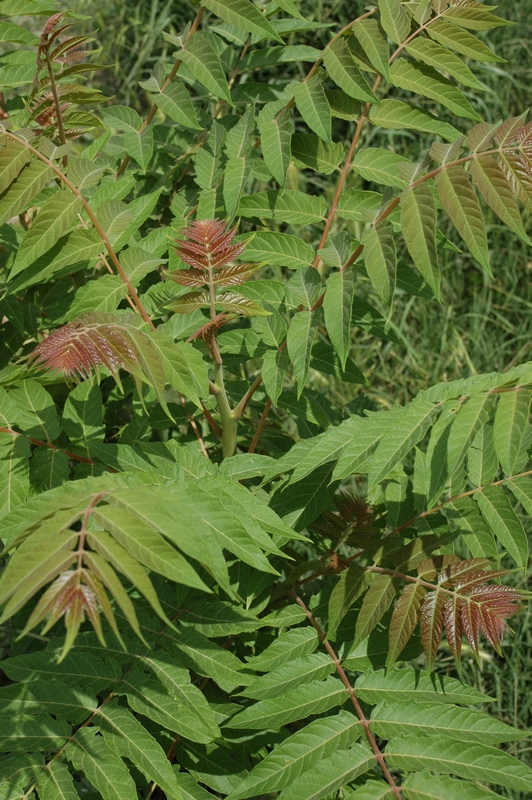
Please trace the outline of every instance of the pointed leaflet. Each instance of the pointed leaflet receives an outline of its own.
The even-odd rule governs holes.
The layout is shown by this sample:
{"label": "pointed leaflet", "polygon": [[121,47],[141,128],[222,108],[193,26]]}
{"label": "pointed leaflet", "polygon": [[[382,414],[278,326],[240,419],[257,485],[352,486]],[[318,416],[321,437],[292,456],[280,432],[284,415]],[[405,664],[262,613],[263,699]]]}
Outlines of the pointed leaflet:
{"label": "pointed leaflet", "polygon": [[255,679],[251,674],[240,672],[245,665],[231,652],[205,637],[192,628],[182,630],[179,637],[172,637],[172,650],[176,652],[180,663],[201,676],[210,678],[225,691],[230,692],[239,686],[246,685]]}
{"label": "pointed leaflet", "polygon": [[372,66],[388,81],[389,76],[389,49],[388,44],[377,21],[373,19],[363,19],[355,21],[351,28],[352,32],[357,39]]}
{"label": "pointed leaflet", "polygon": [[[64,744],[71,732],[71,726],[61,719],[55,720],[49,715],[44,715],[3,719],[0,731],[0,753],[37,750],[53,750],[61,748]],[[10,793],[2,797],[10,800]]]}
{"label": "pointed leaflet", "polygon": [[406,800],[500,800],[501,796],[480,785],[423,771],[409,774],[402,785],[401,790]]}
{"label": "pointed leaflet", "polygon": [[72,223],[81,207],[80,201],[72,193],[65,191],[57,191],[43,205],[39,213],[22,240],[16,259],[11,272],[12,277],[34,262],[37,258],[52,248],[59,238],[64,235]]}
{"label": "pointed leaflet", "polygon": [[274,407],[277,407],[278,400],[283,390],[284,380],[289,361],[288,353],[285,349],[281,351],[277,350],[269,350],[264,354],[262,368],[262,376],[265,389]]}
{"label": "pointed leaflet", "polygon": [[241,199],[238,213],[243,217],[248,218],[253,217],[279,220],[286,224],[303,225],[317,223],[323,220],[327,211],[327,205],[324,197],[309,195],[297,190],[284,190],[280,189],[254,193]]}
{"label": "pointed leaflet", "polygon": [[447,503],[444,512],[448,520],[461,534],[466,545],[473,557],[480,557],[484,556],[495,559],[498,557],[498,551],[492,530],[488,526],[481,515],[476,503],[470,498],[463,498],[451,503]]}
{"label": "pointed leaflet", "polygon": [[474,486],[480,486],[491,483],[494,480],[499,468],[499,461],[494,446],[493,425],[487,424],[480,428],[476,435],[468,452],[467,460],[468,462],[468,475]]}
{"label": "pointed leaflet", "polygon": [[362,593],[365,587],[366,571],[355,562],[353,562],[341,574],[331,593],[328,606],[328,618],[327,635],[329,639],[334,639],[336,630],[344,617],[353,604]]}
{"label": "pointed leaflet", "polygon": [[441,204],[455,226],[471,253],[487,273],[491,276],[491,270],[489,265],[488,248],[485,224],[478,199],[463,167],[459,166],[442,169],[435,178],[435,183]]}
{"label": "pointed leaflet", "polygon": [[21,170],[31,157],[31,152],[24,146],[15,142],[7,141],[0,150],[0,193],[3,193],[15,179]]}
{"label": "pointed leaflet", "polygon": [[306,684],[320,680],[328,676],[335,668],[334,664],[328,654],[319,652],[295,660],[254,680],[241,692],[242,696],[260,700],[276,697],[300,685]]}
{"label": "pointed leaflet", "polygon": [[354,287],[354,273],[352,269],[331,273],[327,280],[326,291],[323,305],[325,321],[330,340],[340,360],[343,369],[345,370],[346,361],[348,356],[351,343],[351,321]]}
{"label": "pointed leaflet", "polygon": [[383,28],[390,38],[397,44],[401,44],[409,35],[411,27],[411,23],[410,18],[405,9],[399,0],[379,0],[378,4],[380,13],[380,20]]}
{"label": "pointed leaflet", "polygon": [[399,100],[385,99],[380,104],[372,106],[369,119],[376,125],[388,129],[411,129],[440,136],[447,141],[452,142],[459,138],[460,134],[458,130],[451,125],[438,119],[433,115]]}
{"label": "pointed leaflet", "polygon": [[403,189],[408,182],[400,173],[400,164],[413,164],[410,160],[387,149],[375,147],[375,148],[368,147],[360,150],[356,153],[353,163],[353,169],[365,179],[387,186],[395,186]]}
{"label": "pointed leaflet", "polygon": [[339,38],[326,47],[323,52],[323,61],[330,78],[351,97],[358,100],[373,102],[376,98],[366,81],[362,73],[356,64],[347,44],[345,38]]}
{"label": "pointed leaflet", "polygon": [[74,786],[73,782],[73,778],[67,766],[63,762],[57,761],[51,761],[45,768],[37,772],[35,778],[35,785],[37,789],[40,800],[79,800],[79,795]]}
{"label": "pointed leaflet", "polygon": [[493,699],[456,679],[440,675],[428,675],[426,672],[409,668],[395,668],[387,671],[381,670],[363,673],[357,680],[355,686],[356,695],[362,700],[370,704],[376,704],[380,702],[395,703],[411,703],[424,702],[460,705],[473,705],[489,702]]}
{"label": "pointed leaflet", "polygon": [[75,733],[65,749],[65,755],[76,770],[82,773],[102,796],[106,800],[131,800],[136,794],[135,784],[124,762],[108,748],[102,736],[98,734],[95,728],[82,728]]}
{"label": "pointed leaflet", "polygon": [[496,16],[490,13],[488,9],[483,8],[479,5],[473,6],[467,7],[451,7],[446,9],[444,13],[444,18],[449,19],[456,24],[468,28],[475,30],[486,30],[501,26],[513,24],[512,22]]}
{"label": "pointed leaflet", "polygon": [[228,223],[232,222],[236,214],[241,197],[246,185],[251,169],[251,163],[247,157],[243,156],[239,156],[229,158],[226,163],[224,171],[223,196],[226,210]]}
{"label": "pointed leaflet", "polygon": [[367,772],[375,766],[375,756],[367,744],[357,743],[344,752],[340,751],[325,760],[321,760],[314,764],[283,792],[279,796],[279,800],[320,800],[321,798],[334,796],[333,793],[341,787],[355,780],[358,776]]}
{"label": "pointed leaflet", "polygon": [[426,589],[422,586],[413,583],[406,586],[402,591],[395,605],[389,627],[389,651],[387,661],[388,667],[393,665],[406,646],[417,624],[421,604],[426,594]]}
{"label": "pointed leaflet", "polygon": [[390,73],[390,81],[393,85],[403,89],[434,100],[447,108],[457,116],[480,121],[481,118],[459,89],[450,81],[442,77],[437,70],[422,64],[410,62],[401,58],[392,65]]}
{"label": "pointed leaflet", "polygon": [[384,302],[390,305],[394,292],[396,279],[397,259],[392,225],[387,219],[366,231],[362,238],[362,243],[364,247],[363,255],[365,267],[373,287]]}
{"label": "pointed leaflet", "polygon": [[387,763],[390,767],[408,771],[416,771],[422,768],[445,774],[453,774],[463,778],[476,780],[480,774],[485,781],[528,793],[532,792],[532,770],[512,756],[494,747],[457,741],[438,736],[417,735],[413,734],[393,740],[386,746],[385,755]]}
{"label": "pointed leaflet", "polygon": [[496,453],[506,474],[510,476],[523,468],[527,461],[526,444],[529,425],[531,401],[530,390],[518,388],[503,392],[499,395],[493,428],[493,439]]}
{"label": "pointed leaflet", "polygon": [[186,48],[179,52],[179,57],[189,68],[197,80],[210,92],[215,96],[226,101],[229,105],[233,105],[224,71],[220,60],[211,43],[211,35],[200,31],[190,38]]}
{"label": "pointed leaflet", "polygon": [[34,198],[46,184],[52,175],[52,170],[40,160],[34,159],[19,173],[18,177],[0,198],[0,225],[28,208]]}
{"label": "pointed leaflet", "polygon": [[99,711],[97,718],[98,726],[103,735],[106,745],[117,755],[126,758],[142,771],[146,778],[157,783],[163,792],[173,800],[181,800],[182,796],[176,780],[176,776],[162,747],[134,716],[126,709],[115,705],[105,704]]}
{"label": "pointed leaflet", "polygon": [[519,519],[513,509],[507,495],[501,487],[489,486],[484,488],[482,492],[478,492],[475,496],[482,515],[504,548],[521,568],[525,569],[528,559],[528,538]]}
{"label": "pointed leaflet", "polygon": [[262,672],[272,671],[295,659],[299,658],[315,651],[319,642],[316,632],[309,628],[294,628],[281,634],[261,653],[250,660],[247,666],[255,671]]}
{"label": "pointed leaflet", "polygon": [[338,167],[343,157],[344,149],[341,142],[333,143],[326,143],[313,134],[303,134],[297,133],[292,137],[291,148],[292,158],[297,166],[304,168],[309,168],[315,171],[328,175],[335,171]]}
{"label": "pointed leaflet", "polygon": [[151,336],[151,340],[156,347],[164,368],[165,379],[174,389],[183,394],[199,407],[201,406],[201,398],[205,398],[209,395],[208,384],[208,365],[203,359],[201,353],[188,342],[171,342],[170,338],[161,333],[157,333]]}
{"label": "pointed leaflet", "polygon": [[439,413],[439,407],[430,401],[418,400],[403,408],[395,424],[391,423],[386,429],[378,446],[371,459],[368,480],[368,489],[375,487],[398,465],[417,443],[421,441]]}
{"label": "pointed leaflet", "polygon": [[377,574],[365,596],[359,613],[357,619],[355,634],[355,643],[359,643],[367,637],[378,624],[392,603],[398,588],[398,581],[389,575],[381,574]]}
{"label": "pointed leaflet", "polygon": [[348,698],[345,688],[341,682],[335,677],[329,677],[324,680],[300,686],[285,693],[282,697],[259,701],[251,706],[238,713],[226,723],[226,727],[231,729],[260,730],[267,728],[276,728],[301,719],[306,719],[309,715],[322,713],[345,703]]}
{"label": "pointed leaflet", "polygon": [[313,248],[298,237],[292,235],[267,231],[258,231],[250,235],[246,234],[242,239],[247,241],[246,252],[246,259],[253,261],[266,261],[270,264],[274,264],[286,267],[290,269],[296,269],[300,266],[308,266],[312,264],[315,254]]}
{"label": "pointed leaflet", "polygon": [[229,795],[228,800],[245,800],[249,797],[278,791],[289,785],[312,765],[339,751],[343,752],[360,737],[361,727],[356,716],[346,711],[340,711],[337,715],[315,720],[287,738],[255,766],[237,789]]}
{"label": "pointed leaflet", "polygon": [[261,38],[267,37],[283,43],[283,41],[272,26],[268,20],[253,4],[250,0],[231,0],[231,3],[226,0],[201,0],[201,5],[207,8],[232,26],[256,35]]}
{"label": "pointed leaflet", "polygon": [[30,444],[24,437],[0,432],[0,473],[3,477],[0,486],[0,516],[3,517],[15,508],[24,503],[29,489],[29,466]]}
{"label": "pointed leaflet", "polygon": [[182,555],[167,543],[165,539],[157,533],[141,519],[125,510],[109,506],[97,508],[92,515],[104,529],[110,532],[115,539],[138,561],[149,569],[177,583],[208,591],[207,587]]}
{"label": "pointed leaflet", "polygon": [[531,241],[525,231],[513,189],[504,170],[496,160],[490,156],[484,156],[473,160],[470,167],[472,179],[486,202],[505,224],[512,230],[526,243],[530,245]]}
{"label": "pointed leaflet", "polygon": [[464,85],[479,90],[485,90],[484,85],[480,82],[469,68],[463,62],[460,58],[446,48],[436,42],[426,38],[418,36],[409,43],[405,48],[406,52],[416,60],[449,74],[452,77]]}
{"label": "pointed leaflet", "polygon": [[285,184],[288,167],[290,163],[290,145],[293,128],[289,112],[276,113],[276,104],[266,104],[258,116],[258,123],[261,139],[261,145],[264,160],[276,181],[282,188]]}
{"label": "pointed leaflet", "polygon": [[318,315],[310,311],[302,311],[295,316],[291,321],[287,337],[287,346],[289,356],[294,368],[298,387],[298,397],[300,397],[305,385],[309,368],[312,346],[317,332],[318,324]]}
{"label": "pointed leaflet", "polygon": [[436,19],[426,28],[428,35],[446,48],[449,48],[469,58],[482,62],[504,62],[504,60],[495,54],[486,44],[470,33],[442,19]]}
{"label": "pointed leaflet", "polygon": [[297,108],[309,128],[325,142],[331,143],[331,111],[328,99],[322,86],[323,75],[318,73],[307,80],[292,85]]}
{"label": "pointed leaflet", "polygon": [[523,733],[485,713],[472,709],[458,708],[454,706],[439,706],[429,703],[401,703],[391,704],[383,702],[372,711],[370,725],[370,729],[381,738],[390,739],[403,734],[421,734],[444,736],[462,741],[466,743],[477,742],[481,744],[494,744],[520,739]]}
{"label": "pointed leaflet", "polygon": [[437,216],[436,206],[431,189],[426,182],[402,192],[400,205],[402,234],[415,266],[432,289],[438,300],[440,296],[440,288],[441,276],[438,263],[436,244]]}
{"label": "pointed leaflet", "polygon": [[469,449],[480,427],[486,423],[493,405],[492,396],[487,392],[478,395],[469,397],[461,406],[449,431],[447,443],[447,455],[448,474],[451,478],[462,464]]}

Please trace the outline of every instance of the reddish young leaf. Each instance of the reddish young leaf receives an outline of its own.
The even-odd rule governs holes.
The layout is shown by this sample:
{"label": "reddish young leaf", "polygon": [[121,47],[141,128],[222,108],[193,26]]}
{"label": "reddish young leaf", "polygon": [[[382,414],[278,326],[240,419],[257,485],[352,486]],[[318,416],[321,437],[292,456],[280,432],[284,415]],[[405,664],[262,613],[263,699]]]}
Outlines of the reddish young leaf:
{"label": "reddish young leaf", "polygon": [[447,595],[439,590],[435,590],[427,593],[420,610],[420,624],[422,644],[426,655],[427,665],[428,672],[430,672],[434,663],[442,635],[444,607],[447,599]]}
{"label": "reddish young leaf", "polygon": [[444,606],[443,615],[443,619],[446,637],[452,654],[457,664],[460,665],[460,658],[462,643],[462,637],[463,631],[461,614],[462,600],[457,596],[452,596],[447,599]]}

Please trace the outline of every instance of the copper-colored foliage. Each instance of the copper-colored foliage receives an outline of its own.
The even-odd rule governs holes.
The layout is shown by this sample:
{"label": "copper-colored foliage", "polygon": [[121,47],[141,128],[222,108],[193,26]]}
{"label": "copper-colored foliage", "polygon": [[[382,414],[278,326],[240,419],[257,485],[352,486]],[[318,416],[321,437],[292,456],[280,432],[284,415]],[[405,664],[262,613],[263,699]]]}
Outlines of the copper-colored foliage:
{"label": "copper-colored foliage", "polygon": [[457,661],[460,656],[464,634],[474,653],[478,653],[480,633],[498,652],[505,633],[505,621],[520,609],[520,593],[510,586],[489,584],[488,582],[507,574],[505,570],[486,569],[491,562],[484,558],[461,560],[454,556],[445,563],[446,557],[439,556],[423,562],[417,570],[422,579],[436,579],[434,590],[427,593],[421,606],[419,615],[422,641],[429,669],[433,663],[443,628],[451,651]]}
{"label": "copper-colored foliage", "polygon": [[181,259],[190,267],[201,270],[206,270],[210,268],[219,268],[225,266],[238,257],[244,250],[246,246],[245,242],[232,243],[238,227],[227,229],[225,223],[219,220],[196,220],[182,232],[183,239],[177,243],[176,250]]}
{"label": "copper-colored foliage", "polygon": [[138,353],[128,328],[101,319],[102,315],[88,314],[69,323],[55,331],[37,346],[31,356],[31,360],[48,368],[57,370],[67,377],[88,377],[92,371],[102,366],[115,375],[121,367],[127,369],[138,363]]}
{"label": "copper-colored foliage", "polygon": [[358,497],[346,491],[342,491],[333,499],[339,512],[324,511],[317,521],[310,526],[311,530],[320,535],[335,540],[340,540],[352,546],[366,546],[380,531],[379,526],[375,524],[375,514],[373,508],[369,506],[364,498]]}

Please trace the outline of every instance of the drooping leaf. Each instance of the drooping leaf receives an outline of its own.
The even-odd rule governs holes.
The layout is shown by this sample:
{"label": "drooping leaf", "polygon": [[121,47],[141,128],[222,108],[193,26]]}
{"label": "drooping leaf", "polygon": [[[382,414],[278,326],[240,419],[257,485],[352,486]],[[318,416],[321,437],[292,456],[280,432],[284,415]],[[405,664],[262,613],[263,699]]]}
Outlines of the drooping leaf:
{"label": "drooping leaf", "polygon": [[447,108],[457,116],[480,121],[480,117],[471,104],[457,87],[450,81],[442,77],[436,69],[422,64],[409,62],[403,58],[394,62],[390,71],[390,80],[392,84],[400,88],[434,100]]}
{"label": "drooping leaf", "polygon": [[[185,49],[179,51],[179,57],[192,72],[195,78],[211,93],[215,96],[226,101],[229,105],[233,105],[226,77],[220,60],[211,43],[210,35],[201,31],[191,37]],[[221,2],[216,4],[222,6]]]}
{"label": "drooping leaf", "polygon": [[506,494],[502,488],[487,486],[483,491],[476,494],[476,499],[483,517],[502,545],[520,567],[524,569],[528,560],[528,540],[521,522],[515,513]]}
{"label": "drooping leaf", "polygon": [[[374,68],[379,73],[387,80],[389,79],[389,51],[388,44],[377,21],[372,18],[356,20],[351,29],[357,39],[369,61]],[[385,14],[384,7],[381,7],[381,15]]]}
{"label": "drooping leaf", "polygon": [[298,225],[317,223],[323,219],[327,211],[326,200],[322,197],[308,195],[302,192],[294,190],[271,190],[242,197],[239,207],[238,212],[242,217],[249,218],[253,217],[279,220],[289,224]]}
{"label": "drooping leaf", "polygon": [[370,227],[362,237],[362,243],[364,247],[363,255],[365,267],[373,287],[381,299],[387,304],[391,303],[395,287],[397,260],[392,225],[387,219],[374,226]]}
{"label": "drooping leaf", "polygon": [[292,320],[288,331],[287,342],[288,354],[293,365],[296,376],[298,387],[298,397],[300,397],[306,383],[310,362],[312,346],[317,332],[318,324],[318,319],[317,314],[309,310],[300,312]]}
{"label": "drooping leaf", "polygon": [[411,26],[411,21],[405,9],[399,0],[379,0],[380,21],[385,31],[392,40],[397,44],[401,44],[408,36]]}
{"label": "drooping leaf", "polygon": [[323,305],[325,321],[330,340],[339,358],[344,370],[351,345],[351,323],[354,287],[354,275],[352,270],[332,272],[327,281],[325,297]]}
{"label": "drooping leaf", "polygon": [[206,7],[222,19],[235,27],[257,35],[262,38],[267,37],[282,42],[282,40],[265,16],[260,13],[250,0],[231,0],[230,4],[219,0],[201,0],[201,4]]}
{"label": "drooping leaf", "polygon": [[402,233],[409,252],[415,265],[424,279],[432,289],[436,298],[439,299],[441,277],[438,262],[436,246],[437,214],[435,202],[431,190],[425,182],[402,193],[400,205]]}
{"label": "drooping leaf", "polygon": [[453,126],[422,110],[399,100],[385,99],[380,104],[372,106],[369,119],[376,125],[388,129],[411,129],[440,136],[447,141],[452,142],[459,138],[460,134]]}
{"label": "drooping leaf", "polygon": [[488,696],[454,678],[450,678],[442,675],[431,675],[408,667],[403,669],[369,671],[359,676],[355,685],[355,691],[360,699],[371,704],[376,704],[380,702],[390,702],[411,703],[424,702],[463,705],[474,705],[491,701]]}
{"label": "drooping leaf", "polygon": [[355,634],[355,642],[358,643],[366,638],[378,624],[392,603],[397,591],[398,587],[397,581],[391,576],[385,574],[375,575],[375,577],[364,597],[360,611],[357,618]]}
{"label": "drooping leaf", "polygon": [[390,647],[387,664],[392,666],[406,646],[417,624],[421,604],[426,594],[426,588],[417,584],[408,584],[402,591],[395,605],[389,628],[389,641]]}
{"label": "drooping leaf", "polygon": [[329,76],[337,85],[341,89],[354,99],[371,102],[377,100],[355,61],[344,38],[339,38],[323,50],[323,61]]}
{"label": "drooping leaf", "polygon": [[106,744],[102,736],[98,734],[96,728],[81,728],[73,737],[65,749],[66,756],[75,769],[83,773],[94,787],[99,791],[106,800],[131,800],[136,791],[135,784],[125,764]]}
{"label": "drooping leaf", "polygon": [[494,420],[493,431],[493,442],[497,456],[505,473],[509,476],[519,471],[526,462],[526,444],[529,422],[531,399],[529,389],[515,389],[500,393]]}
{"label": "drooping leaf", "polygon": [[284,187],[288,168],[290,161],[290,145],[293,128],[289,113],[276,113],[276,106],[266,104],[258,117],[258,122],[261,138],[261,143],[264,160],[280,187]]}
{"label": "drooping leaf", "polygon": [[328,99],[322,86],[323,76],[318,73],[307,80],[293,84],[294,95],[297,108],[309,128],[326,143],[331,143],[331,111]]}

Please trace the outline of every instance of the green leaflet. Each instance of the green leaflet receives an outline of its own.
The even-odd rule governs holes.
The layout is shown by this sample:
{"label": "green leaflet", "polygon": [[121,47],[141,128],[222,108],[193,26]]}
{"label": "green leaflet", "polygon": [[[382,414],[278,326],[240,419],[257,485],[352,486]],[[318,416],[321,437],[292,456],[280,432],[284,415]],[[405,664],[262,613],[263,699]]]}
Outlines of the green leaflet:
{"label": "green leaflet", "polygon": [[470,498],[463,498],[454,502],[447,504],[445,508],[445,514],[450,523],[458,529],[464,538],[465,543],[474,558],[485,556],[495,559],[499,556],[493,532],[488,526],[480,513],[476,503]]}
{"label": "green leaflet", "polygon": [[355,643],[357,644],[363,640],[370,634],[380,621],[392,603],[398,588],[398,581],[389,575],[381,574],[375,577],[364,597],[357,619],[355,633]]}
{"label": "green leaflet", "polygon": [[328,608],[328,623],[327,632],[328,638],[334,640],[336,630],[344,617],[350,608],[364,590],[366,585],[366,571],[353,561],[348,568],[341,573],[338,580],[331,593]]}
{"label": "green leaflet", "polygon": [[1,717],[17,714],[35,714],[46,712],[62,717],[75,724],[83,720],[97,708],[97,701],[95,696],[85,691],[76,685],[72,686],[56,680],[52,681],[34,681],[30,684],[19,684],[7,686],[0,688],[1,709],[0,713]]}
{"label": "green leaflet", "polygon": [[27,435],[47,441],[52,441],[60,435],[61,429],[55,405],[51,396],[36,380],[28,379],[20,382],[19,387],[10,391],[9,395],[11,402],[15,404],[17,411],[13,420]]}
{"label": "green leaflet", "polygon": [[30,717],[19,717],[15,719],[2,719],[2,725],[0,733],[0,752],[26,752],[33,750],[51,750],[61,748],[71,733],[71,726],[61,719],[55,720],[52,716],[43,714],[38,716]]}
{"label": "green leaflet", "polygon": [[525,242],[532,244],[524,228],[514,192],[505,172],[498,162],[489,156],[475,158],[471,163],[471,176],[480,193],[486,202],[503,222]]}
{"label": "green leaflet", "polygon": [[389,129],[401,129],[406,128],[441,136],[447,141],[452,142],[459,138],[459,133],[454,127],[432,115],[399,100],[385,99],[378,105],[374,105],[370,112],[370,119],[374,125]]}
{"label": "green leaflet", "polygon": [[253,217],[280,220],[289,224],[302,225],[318,222],[324,218],[327,212],[327,204],[323,197],[313,196],[294,190],[272,190],[253,194],[242,198],[237,212],[243,217],[248,218]]}
{"label": "green leaflet", "polygon": [[0,150],[0,189],[3,193],[15,179],[31,157],[30,151],[25,147],[17,142],[7,141]]}
{"label": "green leaflet", "polygon": [[247,242],[245,254],[246,259],[252,261],[266,261],[271,264],[283,266],[292,269],[312,264],[315,254],[313,248],[298,237],[288,234],[265,231],[258,231],[244,237]]}
{"label": "green leaflet", "polygon": [[258,700],[276,697],[298,686],[322,679],[334,671],[334,665],[330,658],[327,654],[319,652],[296,659],[287,664],[260,677],[250,684],[240,693],[244,696]]}
{"label": "green leaflet", "polygon": [[493,428],[493,442],[497,456],[505,473],[510,476],[520,471],[527,462],[527,446],[531,400],[529,389],[518,389],[504,391],[499,395]]}
{"label": "green leaflet", "polygon": [[385,751],[388,764],[393,767],[413,771],[423,768],[445,774],[453,774],[466,779],[474,779],[481,771],[485,780],[493,783],[520,791],[529,792],[532,788],[532,770],[507,753],[490,746],[450,740],[440,736],[411,735],[389,742]]}
{"label": "green leaflet", "polygon": [[468,452],[467,458],[468,466],[468,474],[474,486],[480,486],[491,483],[494,480],[499,468],[499,460],[495,451],[493,431],[493,425],[487,424],[480,428],[476,435]]}
{"label": "green leaflet", "polygon": [[406,800],[489,800],[501,797],[499,795],[480,785],[422,771],[408,775],[401,788]]}
{"label": "green leaflet", "polygon": [[370,728],[376,735],[385,739],[391,739],[403,734],[436,735],[471,743],[492,744],[519,739],[522,735],[520,731],[480,711],[452,706],[439,706],[428,703],[404,703],[390,704],[384,701],[374,708],[371,714]]}
{"label": "green leaflet", "polygon": [[276,350],[269,350],[264,354],[262,368],[262,377],[265,389],[275,408],[277,406],[278,400],[282,392],[286,373],[289,363],[288,351],[284,350],[280,351]]}
{"label": "green leaflet", "polygon": [[231,223],[237,211],[241,197],[246,185],[251,169],[251,164],[247,158],[243,156],[229,158],[225,166],[224,174],[223,195],[228,219]]}
{"label": "green leaflet", "polygon": [[503,547],[520,567],[524,569],[528,560],[528,538],[519,519],[515,513],[505,492],[501,487],[487,486],[475,496],[482,515]]}
{"label": "green leaflet", "polygon": [[197,117],[196,112],[188,91],[184,84],[178,81],[172,82],[165,89],[166,75],[163,62],[157,62],[148,81],[140,82],[141,87],[154,94],[154,99],[160,109],[174,121],[186,127],[198,130],[201,129]]}
{"label": "green leaflet", "polygon": [[370,489],[379,484],[425,435],[439,412],[439,408],[431,402],[418,400],[403,409],[397,424],[388,426],[375,452],[371,458],[368,480]]}
{"label": "green leaflet", "polygon": [[331,273],[327,280],[325,297],[323,303],[325,322],[331,342],[339,358],[343,369],[345,367],[351,343],[351,322],[354,287],[354,274],[352,269]]}
{"label": "green leaflet", "polygon": [[416,37],[405,48],[406,52],[417,60],[422,62],[439,71],[444,71],[464,85],[479,90],[484,90],[484,86],[476,77],[470,69],[465,65],[461,59],[442,45],[428,38]]}
{"label": "green leaflet", "polygon": [[296,134],[292,136],[291,151],[292,157],[296,165],[329,175],[337,169],[344,155],[344,148],[341,142],[333,143],[328,143],[311,134]]}
{"label": "green leaflet", "polygon": [[[179,52],[179,57],[191,71],[196,79],[200,83],[213,95],[226,101],[229,105],[233,106],[228,86],[221,62],[211,43],[211,35],[200,31],[195,34],[189,41],[186,48]],[[216,5],[222,6],[221,2]]]}
{"label": "green leaflet", "polygon": [[372,102],[377,99],[354,60],[345,39],[341,37],[324,49],[323,54],[323,62],[329,76],[337,85],[341,89],[354,99]]}
{"label": "green leaflet", "polygon": [[29,466],[30,446],[28,441],[24,437],[0,432],[0,472],[4,477],[0,487],[0,517],[4,517],[24,502],[29,489]]}
{"label": "green leaflet", "polygon": [[279,796],[284,800],[319,800],[327,796],[342,786],[351,782],[374,767],[375,763],[375,755],[367,744],[356,743],[345,752],[341,751],[334,754],[325,761],[319,761],[311,767],[283,792]]}
{"label": "green leaflet", "polygon": [[45,202],[32,225],[22,241],[11,274],[11,278],[16,275],[53,247],[53,246],[69,228],[81,207],[81,201],[69,192],[65,191],[56,193]]}
{"label": "green leaflet", "polygon": [[449,19],[454,23],[458,25],[476,30],[486,30],[512,23],[492,14],[486,9],[478,7],[458,8],[447,8],[444,13],[444,18]]}
{"label": "green leaflet", "polygon": [[256,794],[278,791],[290,785],[312,765],[321,760],[326,759],[337,751],[342,751],[345,757],[347,748],[359,738],[361,731],[359,722],[353,714],[342,710],[338,714],[313,721],[300,731],[295,733],[279,745],[255,767],[237,790],[230,795],[230,800],[244,800],[252,791]]}
{"label": "green leaflet", "polygon": [[261,137],[261,143],[264,160],[280,187],[284,187],[287,172],[290,161],[290,146],[293,128],[289,113],[277,112],[277,104],[266,104],[258,116],[258,124]]}
{"label": "green leaflet", "polygon": [[319,642],[316,632],[309,628],[296,628],[283,633],[276,639],[261,653],[250,661],[248,666],[255,671],[262,672],[272,671],[295,659],[299,658],[315,651]]}
{"label": "green leaflet", "polygon": [[444,169],[435,177],[435,183],[439,198],[443,208],[453,223],[472,254],[486,272],[491,276],[491,270],[489,265],[488,248],[485,224],[478,199],[470,182],[462,166],[455,166]]}
{"label": "green leaflet", "polygon": [[104,740],[97,732],[95,728],[83,728],[77,732],[65,749],[66,756],[75,769],[83,773],[94,787],[99,791],[106,800],[130,800],[136,791],[135,784],[125,764],[106,744]]}
{"label": "green leaflet", "polygon": [[427,32],[430,37],[445,47],[453,50],[469,58],[482,62],[503,62],[504,60],[495,54],[489,47],[489,46],[467,31],[452,24],[443,19],[438,19],[431,23],[427,28]]}
{"label": "green leaflet", "polygon": [[3,194],[0,200],[0,224],[4,224],[9,219],[27,208],[35,197],[50,179],[52,172],[50,168],[40,160],[34,159],[22,169],[17,178]]}
{"label": "green leaflet", "polygon": [[298,397],[300,397],[305,385],[309,369],[312,346],[317,332],[318,324],[318,315],[310,310],[299,312],[292,320],[288,330],[287,341],[287,348],[289,357],[293,365],[296,376],[298,387]]}
{"label": "green leaflet", "polygon": [[35,784],[41,800],[77,800],[78,794],[74,786],[72,776],[69,771],[67,766],[63,762],[57,761],[51,763],[44,769],[37,771],[35,779]]}
{"label": "green leaflet", "polygon": [[382,185],[393,186],[404,188],[407,182],[401,174],[398,165],[403,164],[410,164],[409,159],[384,148],[372,148],[368,147],[360,150],[356,153],[353,163],[353,169],[365,179]]}
{"label": "green leaflet", "polygon": [[103,735],[106,744],[116,755],[128,758],[135,766],[139,767],[146,777],[156,782],[171,800],[181,800],[182,796],[177,783],[176,777],[161,745],[150,735],[139,721],[126,709],[115,705],[108,704],[103,707],[98,715],[98,726]]}
{"label": "green leaflet", "polygon": [[426,593],[426,589],[420,585],[410,584],[403,589],[395,605],[389,627],[389,651],[387,661],[388,666],[393,665],[408,643],[418,621],[418,613],[422,602]]}
{"label": "green leaflet", "polygon": [[307,80],[292,85],[297,108],[306,123],[315,134],[326,143],[331,143],[331,108],[325,92],[322,86],[323,76],[318,73]]}
{"label": "green leaflet", "polygon": [[461,466],[470,447],[480,427],[486,423],[493,405],[492,397],[488,392],[470,397],[461,405],[449,431],[447,442],[447,465],[449,478],[453,475]]}
{"label": "green leaflet", "polygon": [[392,225],[387,219],[369,228],[363,236],[361,242],[364,246],[363,257],[367,273],[373,287],[381,299],[387,304],[391,303],[395,288],[397,259]]}
{"label": "green leaflet", "polygon": [[424,279],[432,289],[436,298],[439,299],[441,278],[438,262],[436,243],[437,219],[437,212],[433,195],[427,183],[423,183],[415,187],[407,189],[401,196],[400,206],[402,233],[409,252],[415,265]]}
{"label": "green leaflet", "polygon": [[288,691],[280,698],[261,700],[240,712],[229,720],[226,726],[231,729],[260,730],[266,728],[276,728],[294,721],[305,718],[311,714],[322,713],[333,708],[344,704],[348,698],[343,684],[334,677],[329,677],[324,680],[302,685],[294,689]]}
{"label": "green leaflet", "polygon": [[390,80],[395,86],[434,100],[447,108],[457,116],[480,121],[481,118],[457,87],[449,81],[443,78],[436,69],[422,64],[409,62],[403,58],[394,62],[390,71]]}
{"label": "green leaflet", "polygon": [[[377,21],[373,18],[356,20],[351,28],[352,32],[355,36],[372,66],[388,81],[389,77],[389,49],[388,44]],[[381,21],[384,14],[384,7],[381,7]]]}
{"label": "green leaflet", "polygon": [[202,676],[211,678],[225,691],[233,691],[236,687],[248,684],[254,680],[249,671],[241,672],[246,665],[238,659],[235,655],[191,628],[182,631],[179,637],[173,637],[172,648],[177,654],[181,662],[190,669]]}
{"label": "green leaflet", "polygon": [[396,44],[400,44],[408,37],[411,27],[411,22],[409,17],[400,0],[379,0],[378,4],[380,13],[380,19],[382,26],[387,34]]}
{"label": "green leaflet", "polygon": [[237,28],[247,31],[260,37],[272,38],[282,43],[282,40],[268,21],[249,0],[231,0],[230,4],[219,0],[201,0],[201,4],[210,10],[218,16]]}
{"label": "green leaflet", "polygon": [[373,672],[367,671],[358,678],[355,685],[355,689],[358,697],[365,702],[376,704],[380,702],[398,702],[402,703],[423,702],[464,705],[473,705],[488,702],[492,699],[473,688],[453,678],[449,678],[441,675],[432,675],[410,668],[403,669],[381,670]]}

